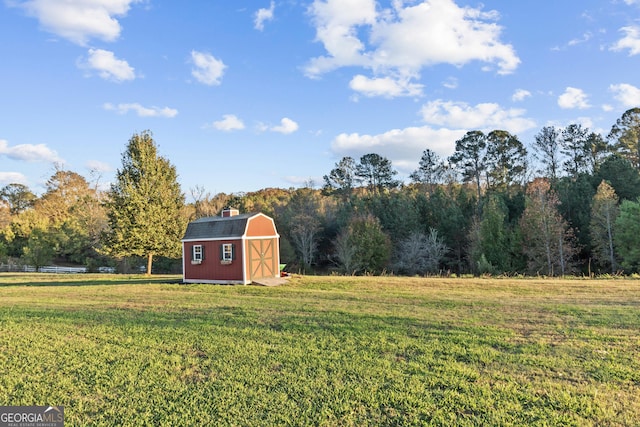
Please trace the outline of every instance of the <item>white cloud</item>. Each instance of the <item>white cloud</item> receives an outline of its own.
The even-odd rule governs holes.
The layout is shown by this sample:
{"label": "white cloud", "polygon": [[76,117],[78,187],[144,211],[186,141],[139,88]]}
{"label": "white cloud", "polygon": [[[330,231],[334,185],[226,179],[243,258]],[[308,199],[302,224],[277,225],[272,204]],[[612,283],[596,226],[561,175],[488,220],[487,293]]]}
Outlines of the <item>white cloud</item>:
{"label": "white cloud", "polygon": [[640,105],[640,89],[632,85],[628,84],[611,84],[609,90],[614,94],[614,98],[622,104],[626,108],[636,107]]}
{"label": "white cloud", "polygon": [[57,153],[49,148],[44,144],[39,144],[35,145],[31,144],[22,144],[13,146],[9,146],[8,141],[4,140],[0,140],[0,155],[3,155],[13,160],[33,162],[62,162],[62,160]]}
{"label": "white cloud", "polygon": [[584,43],[588,42],[593,37],[593,33],[587,32],[583,34],[581,38],[577,38],[573,39],[568,42],[568,46],[575,46]]}
{"label": "white cloud", "polygon": [[419,84],[411,83],[406,79],[398,80],[391,77],[375,78],[371,78],[361,75],[357,75],[352,78],[349,85],[351,89],[364,95],[370,97],[378,96],[387,97],[410,96],[418,96],[422,94],[423,85]]}
{"label": "white cloud", "polygon": [[134,80],[136,76],[134,68],[132,67],[124,60],[116,58],[113,52],[101,49],[89,49],[88,54],[88,58],[85,60],[81,60],[78,64],[79,67],[84,69],[97,71],[99,76],[104,79],[119,82],[131,80]]}
{"label": "white cloud", "polygon": [[105,110],[117,112],[119,114],[125,114],[132,110],[140,117],[156,117],[173,118],[178,114],[178,110],[167,107],[162,108],[153,106],[151,107],[144,107],[138,103],[123,103],[115,105],[110,103],[106,103],[102,106]]}
{"label": "white cloud", "polygon": [[571,87],[567,87],[564,93],[558,97],[558,101],[557,102],[560,107],[564,109],[586,109],[590,107],[588,100],[588,95],[581,89]]}
{"label": "white cloud", "polygon": [[[453,0],[426,0],[417,4],[413,2],[393,1],[393,9],[381,9],[375,0],[314,0],[309,9],[316,28],[316,40],[322,43],[327,54],[310,60],[305,69],[306,74],[312,78],[341,67],[358,66],[372,71],[378,79],[390,76],[400,76],[406,79],[417,79],[421,70],[425,67],[443,63],[461,66],[476,60],[496,67],[499,74],[508,74],[516,69],[520,61],[511,45],[502,43],[500,37],[502,28],[494,22],[499,17],[496,11],[487,12],[469,7],[460,8]],[[363,34],[369,35],[369,39],[364,39]],[[391,95],[385,92],[383,96]]]}
{"label": "white cloud", "polygon": [[302,176],[288,175],[281,178],[292,185],[297,187],[316,188],[323,182],[323,176]]}
{"label": "white cloud", "polygon": [[224,131],[228,131],[241,130],[245,128],[245,126],[241,119],[236,116],[232,114],[224,114],[222,120],[213,122],[213,127],[218,130]]}
{"label": "white cloud", "polygon": [[96,160],[88,160],[85,165],[90,171],[101,172],[109,172],[113,170],[113,168],[108,164],[107,163]]}
{"label": "white cloud", "polygon": [[416,5],[396,8],[396,20],[384,20],[373,28],[372,42],[380,47],[374,53],[375,60],[378,64],[396,67],[406,67],[417,72],[421,67],[441,63],[447,63],[460,66],[476,60],[488,63],[498,63],[498,73],[505,74],[513,72],[520,62],[511,45],[505,45],[499,41],[501,28],[493,22],[498,16],[496,12],[483,12],[479,9],[461,8],[453,0],[428,0]]}
{"label": "white cloud", "polygon": [[534,121],[524,116],[525,111],[521,109],[503,109],[498,104],[485,103],[472,106],[465,103],[437,100],[425,104],[421,110],[423,120],[429,125],[399,129],[395,129],[376,135],[363,135],[356,133],[338,135],[331,144],[332,151],[339,156],[347,155],[357,158],[368,153],[375,152],[390,159],[398,170],[405,173],[410,173],[416,168],[423,151],[428,148],[434,151],[443,158],[450,156],[455,150],[455,141],[461,138],[468,130],[477,129],[487,131],[498,129],[505,130],[515,134],[534,128],[536,125]]}
{"label": "white cloud", "polygon": [[307,75],[314,77],[342,66],[359,65],[366,65],[369,61],[362,55],[365,48],[363,42],[357,37],[358,26],[371,25],[376,23],[377,17],[375,0],[315,0],[309,8],[316,28],[316,40],[323,44],[329,55],[324,57],[313,58],[306,68]]}
{"label": "white cloud", "polygon": [[449,77],[442,83],[445,88],[450,89],[455,89],[458,87],[459,83],[458,84],[458,79],[454,77]]}
{"label": "white cloud", "polygon": [[260,31],[264,31],[264,22],[273,20],[274,16],[275,5],[274,1],[271,1],[269,9],[263,8],[260,9],[255,13],[254,28]]}
{"label": "white cloud", "polygon": [[86,45],[91,38],[96,38],[106,41],[114,41],[120,36],[121,26],[116,18],[126,16],[132,4],[137,3],[144,0],[78,0],[74,1],[66,0],[29,0],[20,3],[10,2],[24,9],[28,15],[35,17],[46,31],[50,32],[80,45]]}
{"label": "white cloud", "polygon": [[517,89],[512,96],[512,100],[515,102],[520,101],[522,101],[527,98],[532,96],[531,92],[527,90],[521,89]]}
{"label": "white cloud", "polygon": [[285,134],[290,134],[296,132],[300,126],[296,122],[286,117],[281,119],[280,125],[271,127],[270,126],[269,130],[280,133]]}
{"label": "white cloud", "polygon": [[426,123],[458,129],[496,130],[495,129],[505,130],[515,134],[531,129],[537,125],[534,120],[524,117],[525,109],[505,109],[494,103],[481,103],[474,106],[461,102],[435,100],[424,105],[421,109],[422,118]]}
{"label": "white cloud", "polygon": [[191,52],[191,59],[195,67],[192,71],[192,74],[198,82],[211,86],[216,85],[220,85],[226,66],[223,62],[210,54],[205,52],[199,52],[195,50]]}
{"label": "white cloud", "polygon": [[453,130],[444,128],[434,129],[428,126],[410,127],[402,129],[394,129],[381,134],[373,135],[361,135],[357,133],[344,133],[337,136],[331,144],[332,151],[338,156],[348,155],[357,158],[365,154],[374,152],[388,158],[393,163],[394,167],[406,173],[410,173],[416,168],[423,151],[428,148],[445,158],[451,155],[455,148],[455,141],[461,138],[466,132],[465,130]]}
{"label": "white cloud", "polygon": [[590,117],[578,117],[571,122],[579,124],[584,128],[587,129],[593,129],[595,132],[593,119]]}
{"label": "white cloud", "polygon": [[636,26],[628,26],[620,29],[621,32],[625,33],[624,37],[616,42],[611,48],[611,50],[618,51],[623,50],[628,48],[630,56],[640,54],[640,27]]}
{"label": "white cloud", "polygon": [[17,183],[27,185],[27,179],[25,175],[21,173],[17,172],[0,172],[0,185],[3,186],[10,184]]}

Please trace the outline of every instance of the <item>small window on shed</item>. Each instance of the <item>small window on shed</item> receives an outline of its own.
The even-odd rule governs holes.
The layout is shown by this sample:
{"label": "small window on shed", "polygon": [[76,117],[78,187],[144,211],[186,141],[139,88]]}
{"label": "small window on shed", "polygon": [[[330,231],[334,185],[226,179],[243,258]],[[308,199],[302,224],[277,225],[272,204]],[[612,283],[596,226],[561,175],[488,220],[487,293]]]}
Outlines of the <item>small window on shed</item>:
{"label": "small window on shed", "polygon": [[203,246],[201,245],[194,245],[192,248],[192,262],[197,263],[201,263],[203,259]]}
{"label": "small window on shed", "polygon": [[224,261],[232,261],[234,257],[234,245],[229,243],[225,244],[222,244],[221,251],[221,260]]}

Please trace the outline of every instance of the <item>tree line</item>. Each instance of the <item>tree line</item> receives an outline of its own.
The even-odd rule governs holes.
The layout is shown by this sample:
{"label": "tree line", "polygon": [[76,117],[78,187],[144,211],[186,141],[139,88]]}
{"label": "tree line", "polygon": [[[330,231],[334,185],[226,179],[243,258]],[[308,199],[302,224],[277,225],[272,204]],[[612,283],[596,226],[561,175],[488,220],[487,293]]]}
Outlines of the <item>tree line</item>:
{"label": "tree line", "polygon": [[634,274],[640,272],[640,174],[640,107],[627,110],[604,136],[578,124],[542,127],[527,147],[517,136],[503,130],[471,131],[455,142],[455,152],[446,159],[426,148],[408,182],[401,182],[390,160],[373,152],[356,159],[344,156],[323,178],[321,189],[313,183],[297,189],[269,188],[250,193],[210,194],[203,186],[189,189],[190,202],[180,190],[175,169],[167,159],[159,156],[150,131],[134,135],[127,146],[115,182],[108,191],[101,191],[77,173],[58,169],[48,181],[45,193],[38,197],[22,184],[9,184],[0,191],[0,255],[4,260],[39,265],[52,261],[88,265],[118,265],[121,269],[144,262],[149,272],[155,255],[155,271],[179,271],[180,239],[189,220],[216,215],[226,206],[234,206],[242,212],[262,212],[273,217],[281,237],[281,257],[293,271],[357,274],[520,274],[554,276],[573,274]]}

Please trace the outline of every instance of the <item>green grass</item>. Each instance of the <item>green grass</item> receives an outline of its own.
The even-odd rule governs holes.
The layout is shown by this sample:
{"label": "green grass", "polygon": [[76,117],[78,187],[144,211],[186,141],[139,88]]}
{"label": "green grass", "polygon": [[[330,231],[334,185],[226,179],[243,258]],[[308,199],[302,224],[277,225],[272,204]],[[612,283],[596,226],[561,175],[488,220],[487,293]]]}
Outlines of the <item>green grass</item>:
{"label": "green grass", "polygon": [[282,287],[178,285],[179,276],[146,278],[142,276],[0,274],[0,405],[65,405],[66,425],[249,425],[325,425],[329,426],[404,425],[478,426],[637,425],[640,415],[640,280],[427,279],[378,277],[295,277]]}

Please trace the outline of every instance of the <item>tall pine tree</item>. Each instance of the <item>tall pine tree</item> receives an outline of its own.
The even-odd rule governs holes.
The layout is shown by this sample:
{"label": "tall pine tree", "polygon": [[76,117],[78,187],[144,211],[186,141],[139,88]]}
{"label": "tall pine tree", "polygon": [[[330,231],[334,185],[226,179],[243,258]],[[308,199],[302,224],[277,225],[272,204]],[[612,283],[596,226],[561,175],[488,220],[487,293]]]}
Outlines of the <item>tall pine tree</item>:
{"label": "tall pine tree", "polygon": [[177,173],[175,167],[166,159],[158,155],[156,145],[149,130],[132,136],[122,157],[122,168],[117,171],[116,181],[111,186],[106,203],[110,228],[106,241],[106,246],[111,255],[123,257],[130,256],[145,256],[147,260],[147,275],[152,273],[153,255],[172,257],[178,257],[180,252],[180,240],[186,224],[182,212],[184,205],[184,196],[177,181]]}

